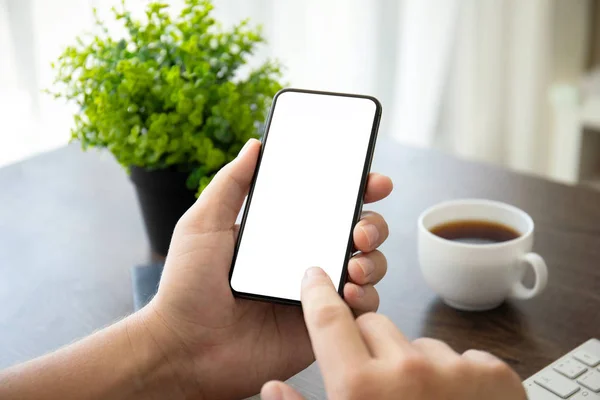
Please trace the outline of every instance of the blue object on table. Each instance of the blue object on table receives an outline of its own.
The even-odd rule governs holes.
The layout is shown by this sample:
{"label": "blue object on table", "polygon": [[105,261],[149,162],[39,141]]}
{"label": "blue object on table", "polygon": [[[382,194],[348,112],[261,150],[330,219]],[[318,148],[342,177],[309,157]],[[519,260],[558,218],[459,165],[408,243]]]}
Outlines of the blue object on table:
{"label": "blue object on table", "polygon": [[164,264],[161,262],[152,264],[133,267],[131,270],[131,274],[133,294],[134,306],[135,311],[136,311],[142,308],[153,298],[157,291]]}

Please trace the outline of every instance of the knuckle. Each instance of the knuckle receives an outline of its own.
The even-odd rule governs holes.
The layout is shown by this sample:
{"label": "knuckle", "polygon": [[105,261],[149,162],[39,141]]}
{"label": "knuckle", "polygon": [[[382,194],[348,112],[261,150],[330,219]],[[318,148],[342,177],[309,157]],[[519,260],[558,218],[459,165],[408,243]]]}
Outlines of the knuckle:
{"label": "knuckle", "polygon": [[326,328],[334,324],[346,315],[348,311],[343,305],[337,304],[329,303],[318,306],[312,314],[311,318],[312,325],[319,329]]}
{"label": "knuckle", "polygon": [[519,393],[519,398],[525,399],[526,397],[520,378],[512,368],[502,360],[499,359],[494,361],[489,362],[485,367],[489,381],[502,384],[507,390],[514,394]]}
{"label": "knuckle", "polygon": [[460,357],[456,357],[456,358],[448,362],[448,368],[452,373],[452,374],[460,379],[463,379],[468,376],[471,376],[472,372],[473,372],[470,364]]}
{"label": "knuckle", "polygon": [[432,366],[429,360],[422,356],[417,354],[413,354],[397,361],[394,367],[394,372],[398,375],[409,379],[416,383],[424,381],[432,374]]}
{"label": "knuckle", "polygon": [[495,378],[499,379],[510,380],[514,378],[515,374],[511,368],[504,362],[499,359],[498,360],[494,360],[489,363],[487,367],[491,375]]}
{"label": "knuckle", "polygon": [[437,339],[426,337],[416,339],[412,342],[414,346],[426,352],[435,353],[446,354],[448,359],[451,359],[450,355],[458,356],[454,351],[448,344],[441,340]]}

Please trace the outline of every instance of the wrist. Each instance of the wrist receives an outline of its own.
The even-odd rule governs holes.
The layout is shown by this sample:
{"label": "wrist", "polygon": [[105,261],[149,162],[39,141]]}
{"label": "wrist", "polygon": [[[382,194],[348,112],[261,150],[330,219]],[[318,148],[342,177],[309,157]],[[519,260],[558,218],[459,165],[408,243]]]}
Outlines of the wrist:
{"label": "wrist", "polygon": [[123,321],[131,350],[131,355],[137,367],[137,373],[135,378],[135,385],[138,391],[145,394],[150,398],[202,399],[202,389],[194,369],[193,357],[181,339],[165,322],[151,303]]}

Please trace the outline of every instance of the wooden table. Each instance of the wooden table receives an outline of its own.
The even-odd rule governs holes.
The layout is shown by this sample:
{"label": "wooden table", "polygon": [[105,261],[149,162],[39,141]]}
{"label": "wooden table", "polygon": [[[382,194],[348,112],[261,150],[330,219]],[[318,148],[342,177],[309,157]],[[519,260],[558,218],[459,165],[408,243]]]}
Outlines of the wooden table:
{"label": "wooden table", "polygon": [[[382,139],[378,145],[373,170],[390,175],[396,184],[391,197],[372,208],[386,215],[392,233],[383,248],[389,260],[389,273],[380,286],[381,312],[391,317],[408,337],[428,336],[444,340],[460,352],[473,347],[490,351],[505,359],[524,379],[590,337],[600,337],[600,193],[588,189],[566,186],[484,165],[463,162],[436,152],[406,148]],[[129,267],[149,260],[149,251],[132,185],[108,153],[82,153],[77,147],[67,147],[0,170],[0,368],[37,356],[77,339],[130,313],[132,308]],[[550,276],[548,288],[542,296],[529,301],[512,301],[493,311],[478,313],[458,312],[444,305],[426,286],[419,272],[416,250],[416,218],[423,209],[443,200],[464,197],[483,197],[509,202],[527,211],[536,222],[536,251],[543,255],[548,263]],[[313,366],[291,379],[292,383],[310,398],[323,398],[323,389],[317,366]]]}

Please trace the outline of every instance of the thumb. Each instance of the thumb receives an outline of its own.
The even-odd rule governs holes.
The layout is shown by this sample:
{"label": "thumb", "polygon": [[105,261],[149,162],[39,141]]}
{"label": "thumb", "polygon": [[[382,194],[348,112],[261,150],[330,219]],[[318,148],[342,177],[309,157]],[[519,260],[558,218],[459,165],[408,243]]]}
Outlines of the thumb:
{"label": "thumb", "polygon": [[280,381],[271,381],[262,386],[261,394],[261,400],[304,400],[303,396],[290,386]]}
{"label": "thumb", "polygon": [[255,170],[260,149],[260,141],[251,138],[244,146],[236,158],[219,171],[194,204],[185,214],[181,222],[189,229],[196,229],[200,231],[217,231],[230,229],[234,224],[249,189]]}

